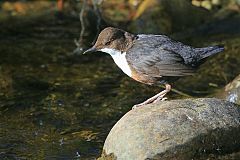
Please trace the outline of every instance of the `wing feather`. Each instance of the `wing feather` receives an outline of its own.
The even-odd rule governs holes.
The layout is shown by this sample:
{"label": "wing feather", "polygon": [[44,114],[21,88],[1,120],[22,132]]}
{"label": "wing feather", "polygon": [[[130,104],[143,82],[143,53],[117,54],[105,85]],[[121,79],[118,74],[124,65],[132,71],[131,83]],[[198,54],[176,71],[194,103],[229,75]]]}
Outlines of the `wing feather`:
{"label": "wing feather", "polygon": [[194,68],[189,65],[185,64],[183,57],[179,54],[168,48],[164,49],[161,45],[157,46],[153,46],[152,43],[148,43],[143,41],[140,41],[134,45],[134,48],[131,48],[127,54],[128,58],[128,60],[129,58],[133,68],[138,72],[150,76],[155,77],[170,76],[186,76],[194,74],[195,70]]}

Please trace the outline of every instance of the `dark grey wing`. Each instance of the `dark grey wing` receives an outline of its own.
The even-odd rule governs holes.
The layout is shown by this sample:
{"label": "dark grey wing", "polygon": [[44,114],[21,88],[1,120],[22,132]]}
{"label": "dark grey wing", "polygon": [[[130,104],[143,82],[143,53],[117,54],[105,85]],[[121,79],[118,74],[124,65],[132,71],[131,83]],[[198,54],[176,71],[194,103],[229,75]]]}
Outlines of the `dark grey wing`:
{"label": "dark grey wing", "polygon": [[185,63],[184,58],[179,54],[169,48],[163,48],[164,39],[163,38],[165,37],[160,37],[161,39],[160,40],[154,39],[149,40],[149,38],[147,39],[143,38],[138,40],[134,43],[134,47],[133,47],[128,51],[126,55],[128,60],[131,65],[137,72],[148,75],[149,76],[155,77],[168,76],[183,76],[192,75],[195,71],[195,69]]}
{"label": "dark grey wing", "polygon": [[140,43],[146,42],[145,43],[150,46],[154,44],[154,45],[162,48],[171,52],[174,52],[180,55],[183,59],[185,64],[186,64],[189,66],[195,67],[199,66],[202,62],[202,59],[206,58],[210,56],[218,53],[223,51],[224,50],[224,46],[219,45],[200,48],[195,48],[191,46],[183,44],[183,43],[173,40],[168,37],[164,35],[139,35]]}

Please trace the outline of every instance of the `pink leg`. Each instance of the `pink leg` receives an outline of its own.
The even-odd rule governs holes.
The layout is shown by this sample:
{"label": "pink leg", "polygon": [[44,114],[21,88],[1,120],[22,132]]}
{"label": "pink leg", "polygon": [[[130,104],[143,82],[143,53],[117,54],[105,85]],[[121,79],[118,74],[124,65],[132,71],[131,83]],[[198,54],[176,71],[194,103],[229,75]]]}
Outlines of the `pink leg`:
{"label": "pink leg", "polygon": [[150,98],[143,102],[139,104],[134,105],[132,108],[133,109],[137,108],[138,107],[146,105],[151,103],[155,103],[161,100],[165,100],[164,97],[171,89],[171,85],[167,84],[164,86],[166,87],[165,90],[164,90],[161,92]]}

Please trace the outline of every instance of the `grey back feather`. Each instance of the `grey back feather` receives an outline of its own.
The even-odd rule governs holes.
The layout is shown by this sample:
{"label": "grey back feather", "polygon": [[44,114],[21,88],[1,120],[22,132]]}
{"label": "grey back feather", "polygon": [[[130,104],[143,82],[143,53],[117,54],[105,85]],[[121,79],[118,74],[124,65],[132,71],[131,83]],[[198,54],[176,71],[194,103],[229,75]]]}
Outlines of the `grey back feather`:
{"label": "grey back feather", "polygon": [[191,75],[194,73],[195,69],[191,66],[191,62],[194,57],[190,54],[194,49],[179,42],[173,41],[166,36],[162,35],[138,35],[139,37],[134,43],[133,48],[129,49],[126,56],[129,61],[133,67],[136,71],[153,77],[170,76],[182,76]]}

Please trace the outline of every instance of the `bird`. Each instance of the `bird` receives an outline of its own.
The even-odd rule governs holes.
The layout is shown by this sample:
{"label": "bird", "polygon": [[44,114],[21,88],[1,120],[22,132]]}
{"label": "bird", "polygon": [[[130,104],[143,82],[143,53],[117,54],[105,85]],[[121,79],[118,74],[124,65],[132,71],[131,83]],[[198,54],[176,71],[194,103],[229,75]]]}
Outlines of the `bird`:
{"label": "bird", "polygon": [[198,48],[187,45],[172,39],[165,35],[143,34],[134,34],[123,30],[118,28],[111,27],[107,27],[100,32],[96,41],[94,45],[90,48],[86,50],[83,54],[95,52],[99,51],[104,52],[110,54],[117,66],[126,74],[133,79],[139,82],[149,85],[165,85],[165,89],[152,97],[141,103],[134,105],[132,109],[142,106],[160,101],[166,100],[166,97],[164,97],[171,89],[171,83],[182,77],[187,76],[193,75],[196,71],[199,66],[204,62],[207,57],[214,55],[220,52],[224,51],[224,46],[220,45]]}

